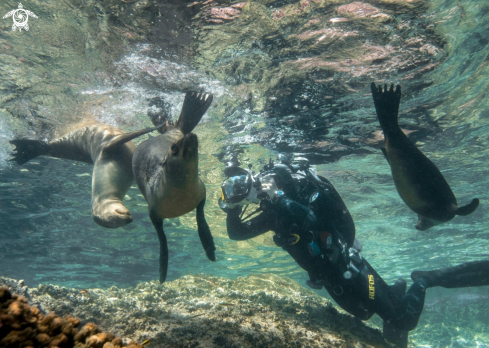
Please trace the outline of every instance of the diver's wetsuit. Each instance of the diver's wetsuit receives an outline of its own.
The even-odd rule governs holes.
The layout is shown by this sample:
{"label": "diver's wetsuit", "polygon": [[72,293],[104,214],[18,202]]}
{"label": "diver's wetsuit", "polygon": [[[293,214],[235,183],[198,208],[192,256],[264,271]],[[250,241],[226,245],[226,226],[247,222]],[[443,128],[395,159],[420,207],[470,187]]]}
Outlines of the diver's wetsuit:
{"label": "diver's wetsuit", "polygon": [[[285,195],[267,204],[259,215],[246,221],[242,222],[240,217],[242,208],[227,209],[227,229],[229,237],[234,240],[247,240],[271,230],[276,233],[274,242],[288,252],[302,268],[308,272],[312,284],[324,286],[334,300],[346,311],[363,320],[367,320],[376,312],[388,324],[402,331],[413,330],[417,324],[424,305],[426,282],[423,278],[417,279],[405,294],[405,281],[398,292],[395,286],[390,288],[364,258],[356,266],[360,272],[348,279],[343,276],[351,259],[340,251],[348,250],[352,246],[355,234],[353,221],[345,205],[332,185],[326,179],[321,178],[329,189],[321,191],[319,202],[323,203],[316,206],[303,197],[312,197],[310,192],[302,191],[302,195],[295,194],[297,201],[289,199]],[[309,243],[319,234],[325,232],[333,238],[328,250],[323,250],[318,256],[310,252]],[[487,263],[483,267],[488,270]],[[349,243],[341,241],[348,239]]]}
{"label": "diver's wetsuit", "polygon": [[[255,237],[271,230],[275,232],[274,240],[276,244],[283,247],[308,274],[313,283],[321,282],[334,300],[345,310],[363,320],[367,320],[375,313],[399,329],[407,331],[415,328],[422,310],[424,303],[425,292],[423,287],[415,283],[403,299],[392,292],[389,287],[365,260],[363,268],[360,273],[351,279],[344,279],[345,263],[339,255],[335,264],[327,258],[311,255],[307,246],[313,239],[312,231],[317,230],[317,220],[314,213],[307,207],[296,202],[284,198],[283,201],[289,202],[278,202],[281,206],[268,209],[257,216],[245,222],[240,221],[241,206],[227,211],[227,229],[230,238],[234,240],[243,240]],[[300,239],[294,244],[290,244],[298,239],[293,234],[299,235]]]}

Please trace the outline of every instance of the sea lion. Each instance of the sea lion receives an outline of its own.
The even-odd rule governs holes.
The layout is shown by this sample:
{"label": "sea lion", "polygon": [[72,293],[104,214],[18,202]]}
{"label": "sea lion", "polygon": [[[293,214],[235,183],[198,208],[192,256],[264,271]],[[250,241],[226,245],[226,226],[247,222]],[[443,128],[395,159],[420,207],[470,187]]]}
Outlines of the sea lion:
{"label": "sea lion", "polygon": [[376,87],[375,83],[371,83],[371,88],[377,115],[384,133],[385,145],[384,153],[390,165],[392,174],[397,191],[409,208],[418,214],[418,221],[415,227],[419,230],[425,230],[435,225],[451,220],[457,215],[470,215],[479,206],[479,199],[475,198],[467,206],[457,207],[457,201],[450,187],[439,170],[408,138],[401,130],[398,124],[398,113],[401,95],[401,88],[398,84],[395,90],[393,83],[388,91],[386,84],[383,91],[382,86]]}
{"label": "sea lion", "polygon": [[196,135],[191,132],[198,123],[212,102],[212,95],[190,92],[186,94],[180,117],[174,127],[167,125],[167,131],[160,135],[147,140],[141,143],[134,153],[132,166],[137,185],[147,200],[150,218],[156,230],[160,244],[160,282],[164,282],[166,278],[168,265],[168,249],[166,237],[163,228],[163,219],[168,218],[175,218],[187,213],[196,208],[198,231],[201,242],[208,257],[211,261],[215,261],[215,248],[212,236],[204,215],[204,206],[206,198],[206,190],[204,184],[198,176],[198,140]]}
{"label": "sea lion", "polygon": [[132,215],[122,202],[123,198],[134,181],[132,169],[132,156],[136,147],[131,140],[157,128],[152,128],[126,133],[115,127],[103,124],[96,124],[77,129],[59,138],[50,141],[25,138],[11,140],[10,143],[16,146],[12,160],[21,165],[33,158],[42,155],[79,161],[94,164],[92,183],[92,217],[97,224],[109,228],[119,228],[133,221]]}

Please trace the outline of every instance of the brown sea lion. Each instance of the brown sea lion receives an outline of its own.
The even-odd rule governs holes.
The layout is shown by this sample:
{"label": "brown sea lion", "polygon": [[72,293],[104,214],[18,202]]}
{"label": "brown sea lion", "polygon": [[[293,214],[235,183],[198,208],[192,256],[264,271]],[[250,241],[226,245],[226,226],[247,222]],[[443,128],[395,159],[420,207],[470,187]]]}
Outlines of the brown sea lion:
{"label": "brown sea lion", "polygon": [[409,208],[418,214],[418,221],[415,227],[419,230],[425,230],[435,225],[451,220],[457,215],[470,215],[479,206],[479,199],[475,198],[467,206],[457,207],[457,201],[450,187],[439,170],[407,137],[401,130],[398,124],[398,113],[401,95],[401,88],[398,84],[395,90],[392,84],[389,91],[386,84],[383,91],[382,86],[376,87],[375,83],[371,83],[371,89],[378,118],[384,133],[385,143],[385,154],[390,165],[392,174],[397,191]]}
{"label": "brown sea lion", "polygon": [[131,140],[139,136],[157,129],[151,128],[128,133],[124,133],[119,129],[110,125],[96,124],[77,129],[61,137],[51,141],[30,139],[25,138],[12,140],[9,142],[16,146],[12,160],[21,165],[33,158],[42,155],[79,161],[94,164],[92,183],[92,217],[97,224],[109,228],[119,228],[133,221],[132,215],[122,202],[123,198],[134,181],[132,169],[132,156],[136,147]]}
{"label": "brown sea lion", "polygon": [[160,281],[164,282],[166,278],[168,265],[168,249],[166,237],[163,228],[163,219],[168,218],[175,218],[187,213],[196,208],[198,231],[201,242],[208,257],[211,261],[215,261],[215,248],[212,236],[204,215],[204,206],[206,198],[206,190],[204,184],[198,175],[198,140],[196,135],[191,132],[199,122],[211,103],[213,98],[211,94],[187,93],[184,102],[180,116],[174,127],[168,126],[166,132],[141,143],[136,150],[133,157],[133,171],[138,186],[148,203],[149,214],[152,222],[157,232],[160,244]]}

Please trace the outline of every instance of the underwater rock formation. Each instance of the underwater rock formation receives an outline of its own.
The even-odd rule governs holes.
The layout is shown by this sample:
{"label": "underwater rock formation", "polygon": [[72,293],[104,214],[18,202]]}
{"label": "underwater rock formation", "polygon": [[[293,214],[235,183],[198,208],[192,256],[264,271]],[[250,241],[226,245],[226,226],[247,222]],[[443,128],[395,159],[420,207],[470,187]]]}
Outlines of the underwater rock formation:
{"label": "underwater rock formation", "polygon": [[108,348],[142,348],[142,345],[132,342],[125,346],[120,338],[116,338],[113,334],[100,331],[95,324],[91,323],[86,324],[79,329],[80,321],[72,316],[68,315],[62,318],[53,313],[43,314],[38,308],[30,306],[25,298],[16,294],[12,294],[6,287],[0,287],[0,346],[5,348],[28,347],[56,347],[97,348],[101,347]]}
{"label": "underwater rock formation", "polygon": [[43,312],[53,312],[62,316],[73,315],[83,323],[90,322],[116,335],[139,342],[151,338],[151,346],[178,347],[279,347],[391,347],[383,339],[381,333],[349,315],[338,312],[329,301],[302,287],[289,279],[272,275],[250,276],[232,280],[202,275],[195,275],[162,284],[155,281],[141,284],[134,288],[85,289],[81,290],[65,288],[53,285],[41,285],[37,288],[26,288],[21,281],[0,277],[0,286],[8,286],[12,291],[23,295]]}
{"label": "underwater rock formation", "polygon": [[[434,69],[446,59],[443,40],[435,31],[435,25],[425,1],[377,1],[373,3],[343,0],[334,1],[316,0],[282,1],[256,0],[247,2],[238,8],[224,0],[194,2],[191,6],[197,13],[192,24],[197,34],[194,44],[196,53],[192,63],[226,84],[234,93],[233,98],[225,98],[235,109],[219,110],[225,117],[225,127],[229,132],[229,139],[236,144],[257,143],[278,151],[307,153],[318,158],[320,162],[330,162],[348,154],[372,152],[368,136],[378,128],[361,108],[370,107],[364,97],[368,84],[375,79],[402,81],[404,90],[410,95],[432,84],[431,80],[422,76]],[[403,119],[414,130],[423,130],[423,137],[436,126],[425,121],[423,108],[409,114],[409,120]]]}

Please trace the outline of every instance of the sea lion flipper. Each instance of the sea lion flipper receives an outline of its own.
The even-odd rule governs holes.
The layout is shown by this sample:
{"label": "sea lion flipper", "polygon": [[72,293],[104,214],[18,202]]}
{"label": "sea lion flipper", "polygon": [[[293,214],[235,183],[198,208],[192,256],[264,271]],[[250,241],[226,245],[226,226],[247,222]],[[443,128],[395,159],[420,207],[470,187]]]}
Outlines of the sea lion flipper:
{"label": "sea lion flipper", "polygon": [[474,198],[469,204],[462,207],[459,207],[456,211],[455,209],[454,214],[462,216],[465,216],[470,214],[476,210],[480,202],[478,198]]}
{"label": "sea lion flipper", "polygon": [[159,279],[161,283],[165,282],[167,274],[168,266],[168,248],[166,236],[163,229],[163,219],[160,218],[153,214],[150,214],[150,218],[157,232],[158,237],[160,245],[160,256],[159,269],[160,277]]}
{"label": "sea lion flipper", "polygon": [[140,136],[165,126],[165,124],[156,127],[143,129],[142,130],[134,131],[129,133],[125,133],[114,137],[106,144],[105,149],[108,150],[108,149],[116,147],[134,139]]}
{"label": "sea lion flipper", "polygon": [[204,211],[204,207],[206,199],[205,198],[196,206],[196,216],[199,236],[202,244],[207,256],[211,261],[215,261],[215,251],[216,249],[214,243],[213,238],[211,234],[210,229],[205,219]]}
{"label": "sea lion flipper", "polygon": [[386,149],[385,147],[381,147],[380,149],[384,156],[387,161],[389,162],[389,161]]}
{"label": "sea lion flipper", "polygon": [[13,151],[17,151],[11,154],[13,157],[8,161],[13,161],[20,165],[21,165],[38,156],[43,155],[47,155],[49,152],[49,146],[47,142],[43,140],[40,140],[24,138],[25,139],[17,139],[11,140],[8,142],[12,144],[16,147]]}
{"label": "sea lion flipper", "polygon": [[418,215],[418,221],[415,227],[417,230],[424,231],[429,228],[434,226],[435,225],[432,220],[426,217],[419,214]]}
{"label": "sea lion flipper", "polygon": [[213,99],[212,94],[191,92],[186,92],[185,98],[180,116],[175,126],[177,128],[181,130],[183,134],[187,134],[191,132],[200,121],[202,117],[205,113],[210,105]]}
{"label": "sea lion flipper", "polygon": [[400,103],[401,95],[401,88],[399,84],[394,91],[394,86],[392,83],[389,90],[386,84],[383,91],[381,85],[377,88],[374,82],[371,82],[371,88],[372,94],[376,111],[379,121],[385,133],[386,131],[399,129],[398,122],[398,112]]}

